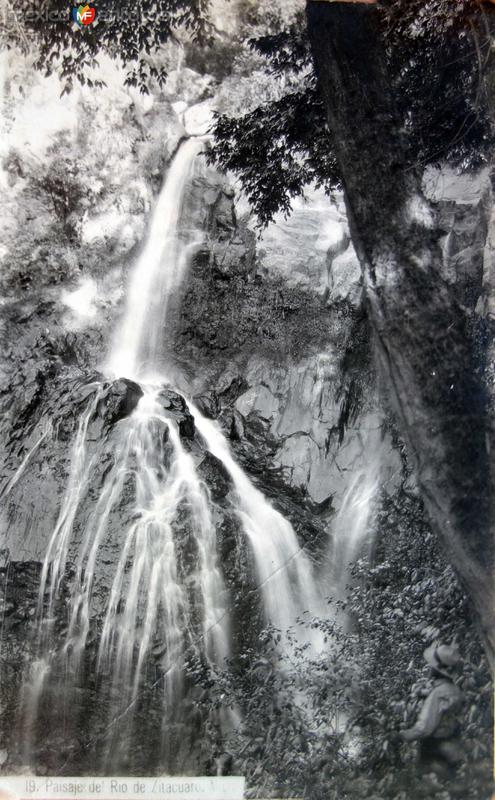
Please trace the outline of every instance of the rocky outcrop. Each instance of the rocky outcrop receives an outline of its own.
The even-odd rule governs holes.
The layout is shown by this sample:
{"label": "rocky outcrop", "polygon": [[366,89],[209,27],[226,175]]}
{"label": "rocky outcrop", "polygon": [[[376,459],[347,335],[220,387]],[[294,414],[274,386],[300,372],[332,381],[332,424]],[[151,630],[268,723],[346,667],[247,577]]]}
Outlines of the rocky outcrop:
{"label": "rocky outcrop", "polygon": [[483,293],[483,274],[484,252],[492,206],[491,185],[488,170],[484,169],[468,173],[445,166],[441,168],[427,168],[422,181],[425,195],[434,205],[438,215],[438,225],[442,234],[439,241],[442,253],[442,277],[453,289],[460,305],[473,313]]}
{"label": "rocky outcrop", "polygon": [[294,201],[291,215],[287,220],[281,214],[261,233],[258,251],[260,266],[267,274],[282,276],[286,285],[299,287],[320,294],[329,305],[344,301],[359,307],[362,297],[362,279],[360,265],[350,239],[345,209],[341,196],[336,196],[332,205],[324,192],[310,189],[303,200],[298,198]]}
{"label": "rocky outcrop", "polygon": [[98,411],[104,418],[107,425],[111,426],[118,422],[125,417],[130,415],[137,405],[140,399],[143,395],[143,391],[139,385],[128,379],[122,378],[110,384],[110,385],[99,402]]}
{"label": "rocky outcrop", "polygon": [[[212,454],[208,452],[200,463],[198,469],[200,475],[207,485],[212,497],[216,501],[221,501],[226,497],[232,486],[232,481],[228,472],[222,462]],[[227,546],[229,550],[234,546],[232,538]]]}
{"label": "rocky outcrop", "polygon": [[183,397],[174,391],[169,389],[163,389],[158,396],[158,400],[163,407],[166,416],[172,418],[177,424],[181,437],[188,439],[193,439],[195,435],[195,431],[194,420]]}
{"label": "rocky outcrop", "polygon": [[[343,441],[339,443],[339,421],[341,410],[336,389],[340,386],[339,359],[329,352],[288,366],[276,368],[253,357],[246,371],[246,378],[251,387],[236,400],[235,407],[246,419],[246,426],[255,416],[268,422],[267,434],[274,439],[273,465],[280,468],[289,485],[307,494],[312,502],[319,504],[331,501],[334,509],[338,509],[351,478],[360,469],[366,470],[367,462],[376,460],[376,452],[367,448],[366,441],[373,438],[373,432],[379,431],[382,423],[376,397],[368,397],[358,420],[347,431]],[[387,480],[396,472],[400,474],[400,465],[389,440],[386,462]]]}
{"label": "rocky outcrop", "polygon": [[[209,234],[191,266],[186,289],[177,320],[174,349],[180,369],[188,375],[197,405],[208,417],[219,420],[237,455],[267,493],[296,496],[307,509],[323,509],[327,526],[340,507],[356,467],[366,470],[376,458],[375,445],[366,445],[382,427],[384,418],[374,390],[369,351],[359,343],[366,339],[361,314],[361,277],[340,209],[325,232],[320,196],[297,209],[293,217],[268,229],[257,244],[246,219],[234,212],[234,197],[223,188],[220,193],[209,190],[202,193],[211,210],[205,218]],[[402,468],[386,435],[380,448],[385,483],[393,482]],[[350,425],[348,410],[349,395],[358,384],[355,416]],[[203,187],[217,179],[211,170],[200,177]],[[288,512],[293,522],[298,513],[292,508]],[[300,252],[310,253],[304,265]]]}

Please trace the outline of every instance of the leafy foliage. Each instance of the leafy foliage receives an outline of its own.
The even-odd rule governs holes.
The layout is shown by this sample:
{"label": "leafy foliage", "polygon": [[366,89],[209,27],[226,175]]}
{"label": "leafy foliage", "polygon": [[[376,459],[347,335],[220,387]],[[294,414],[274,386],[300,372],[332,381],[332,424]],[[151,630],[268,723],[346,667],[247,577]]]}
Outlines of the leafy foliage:
{"label": "leafy foliage", "polygon": [[485,96],[485,76],[491,60],[490,52],[491,46],[490,26],[494,19],[494,15],[484,18],[479,9],[480,4],[471,0],[461,3],[452,0],[411,2],[397,0],[388,5],[385,18],[392,71],[398,76],[396,97],[410,151],[410,160],[425,164],[447,159],[454,165],[478,165],[490,155],[493,144],[493,132],[490,117],[490,102]]}
{"label": "leafy foliage", "polygon": [[465,31],[472,26],[473,18],[477,16],[481,10],[487,12],[489,8],[488,3],[484,5],[477,0],[424,0],[381,0],[380,4],[385,10],[390,32],[400,38],[426,38],[442,36],[454,30],[458,31]]}
{"label": "leafy foliage", "polygon": [[[306,185],[314,183],[329,192],[339,186],[340,176],[317,87],[302,11],[291,17],[272,8],[247,1],[239,6],[240,22],[236,43],[242,52],[242,37],[278,85],[277,96],[238,116],[218,115],[214,127],[215,144],[210,157],[219,165],[236,173],[263,226],[279,211],[289,213],[293,197],[303,194]],[[396,85],[396,96],[411,163],[423,165],[446,159],[455,164],[480,163],[494,141],[486,108],[484,77],[491,57],[489,33],[495,11],[488,3],[481,13],[479,0],[382,0],[379,12],[383,22],[384,41]],[[22,0],[14,6],[11,2],[5,18],[10,26],[4,40],[7,46],[37,47],[36,67],[47,74],[58,72],[64,83],[64,91],[70,91],[77,81],[98,87],[103,79],[91,75],[101,52],[121,60],[127,71],[126,82],[146,93],[152,84],[162,85],[166,77],[165,68],[156,56],[165,43],[176,38],[178,30],[185,31],[186,47],[196,66],[211,70],[220,79],[236,64],[230,44],[220,41],[208,16],[209,0],[143,0],[137,5],[129,0],[99,0],[97,24],[81,30],[73,30],[65,0],[53,0],[34,11],[30,0]],[[194,42],[195,55],[186,40]]]}
{"label": "leafy foliage", "polygon": [[[189,666],[192,677],[207,687],[204,712],[213,714],[228,706],[242,711],[242,722],[225,741],[215,740],[216,755],[227,752],[233,756],[233,768],[246,776],[254,796],[291,796],[297,794],[310,799],[330,798],[392,797],[396,800],[423,798],[477,800],[490,794],[490,716],[491,686],[488,668],[464,595],[451,568],[446,565],[425,520],[422,504],[416,496],[399,489],[393,497],[384,497],[376,520],[377,538],[372,560],[362,559],[354,565],[346,601],[332,601],[328,619],[301,620],[301,628],[318,627],[328,640],[328,650],[317,657],[301,642],[301,632],[288,632],[294,649],[282,662],[278,653],[281,631],[265,630],[257,647],[243,652],[225,672],[211,676],[205,666],[191,661]],[[455,678],[465,697],[460,717],[465,760],[454,777],[427,775],[417,764],[416,745],[404,744],[398,733],[413,723],[431,681],[422,653],[431,642],[438,640],[459,642],[463,663]]]}
{"label": "leafy foliage", "polygon": [[176,29],[182,29],[199,43],[207,40],[211,31],[207,15],[208,0],[142,0],[137,4],[131,0],[98,0],[96,23],[80,30],[70,22],[70,7],[65,0],[55,0],[34,6],[31,0],[22,0],[7,9],[5,27],[9,21],[9,27],[2,37],[7,47],[19,46],[25,50],[36,48],[37,56],[35,67],[47,75],[56,72],[64,83],[63,92],[69,92],[77,82],[97,87],[102,85],[102,80],[89,77],[98,63],[98,56],[102,53],[121,60],[127,70],[126,81],[128,85],[139,87],[142,92],[149,93],[149,84],[155,81],[161,86],[166,78],[165,69],[156,65],[152,58],[166,42],[174,38]]}
{"label": "leafy foliage", "polygon": [[300,12],[281,30],[281,19],[270,18],[269,31],[255,38],[248,38],[248,45],[257,56],[263,58],[264,67],[281,87],[278,97],[260,105],[242,116],[217,115],[213,130],[214,144],[210,154],[211,161],[236,174],[262,226],[271,221],[277,212],[290,213],[292,199],[303,194],[306,186],[313,184],[324,189],[329,194],[340,186],[340,175],[326,121],[325,112],[312,66],[310,47],[306,33],[304,15]]}
{"label": "leafy foliage", "polygon": [[217,115],[214,130],[215,143],[209,154],[211,162],[219,163],[223,169],[231,170],[237,174],[243,188],[262,224],[268,223],[278,211],[290,213],[292,198],[302,194],[306,186],[311,183],[324,188],[328,194],[339,185],[339,173],[327,131],[322,104],[313,78],[309,85],[266,104],[239,118]]}
{"label": "leafy foliage", "polygon": [[[459,3],[454,0],[435,2],[394,0],[388,3],[382,13],[384,44],[389,57],[391,78],[395,83],[396,105],[400,116],[410,163],[424,165],[446,160],[454,164],[479,164],[490,150],[493,143],[492,127],[484,93],[484,75],[490,55],[490,39],[479,19],[478,6],[475,2]],[[278,211],[289,212],[291,198],[303,193],[305,182],[314,182],[330,191],[339,185],[339,173],[311,65],[310,53],[302,17],[298,16],[286,30],[252,39],[249,45],[266,59],[266,67],[277,80],[290,86],[295,77],[299,77],[300,85],[297,92],[285,91],[282,99],[264,105],[237,119],[218,117],[214,132],[216,142],[212,155],[220,165],[236,172],[263,225]],[[275,137],[275,143],[262,142],[261,131],[266,131],[268,138]],[[298,155],[297,168],[290,161],[293,152]],[[301,94],[307,99],[304,108],[299,105]],[[252,140],[253,147],[245,146]]]}

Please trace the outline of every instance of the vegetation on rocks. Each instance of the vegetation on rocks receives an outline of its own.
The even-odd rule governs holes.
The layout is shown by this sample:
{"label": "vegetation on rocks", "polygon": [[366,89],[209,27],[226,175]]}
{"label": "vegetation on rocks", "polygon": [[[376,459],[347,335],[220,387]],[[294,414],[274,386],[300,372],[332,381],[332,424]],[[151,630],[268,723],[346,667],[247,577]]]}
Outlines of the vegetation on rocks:
{"label": "vegetation on rocks", "polygon": [[[247,775],[249,784],[258,786],[257,792],[284,797],[300,794],[309,800],[356,798],[407,800],[482,800],[488,800],[491,788],[490,715],[491,691],[490,676],[466,597],[430,531],[420,499],[416,494],[400,488],[394,496],[383,499],[374,522],[376,539],[371,559],[364,558],[354,563],[346,600],[330,597],[331,621],[301,618],[299,628],[287,632],[295,650],[281,664],[278,645],[285,632],[267,628],[256,647],[245,650],[222,675],[211,676],[194,658],[189,664],[190,674],[214,695],[204,695],[205,712],[227,708],[242,709],[244,724],[223,740],[214,736],[210,746],[218,759],[229,754],[231,771]],[[436,640],[459,643],[462,659],[454,677],[463,694],[463,705],[459,716],[466,759],[456,772],[442,777],[417,768],[417,745],[403,743],[399,732],[413,724],[431,680],[423,656],[424,648]],[[331,643],[325,655],[315,657],[307,645],[298,644],[308,626],[319,627]]]}

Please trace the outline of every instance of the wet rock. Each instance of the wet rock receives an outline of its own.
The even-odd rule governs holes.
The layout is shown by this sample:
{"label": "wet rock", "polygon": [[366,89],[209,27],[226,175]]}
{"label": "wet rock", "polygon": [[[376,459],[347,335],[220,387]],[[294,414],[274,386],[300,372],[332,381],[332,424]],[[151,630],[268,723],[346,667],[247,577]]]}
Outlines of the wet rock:
{"label": "wet rock", "polygon": [[23,391],[23,407],[19,415],[21,424],[26,422],[39,403],[41,398],[46,379],[44,371],[38,365],[34,364],[26,370]]}
{"label": "wet rock", "polygon": [[247,389],[249,385],[247,382],[245,377],[230,369],[228,369],[220,378],[217,384],[217,394],[222,397],[222,400],[227,402],[235,399]]}
{"label": "wet rock", "polygon": [[98,375],[96,373],[95,379],[87,383],[83,383],[80,385],[74,388],[71,394],[72,398],[75,403],[84,403],[88,402],[89,398],[94,394],[97,388],[98,383],[97,382]]}
{"label": "wet rock", "polygon": [[187,408],[184,398],[176,392],[170,389],[162,389],[157,396],[158,401],[166,411],[171,410],[177,410],[182,411]]}
{"label": "wet rock", "polygon": [[194,402],[202,414],[208,418],[214,419],[218,416],[219,408],[218,397],[214,391],[210,391],[194,397]]}
{"label": "wet rock", "polygon": [[[214,204],[214,215],[213,222],[218,233],[222,232],[231,237],[236,225],[236,221],[234,209],[233,196],[222,190],[218,196]],[[233,241],[236,245],[240,244],[246,246],[242,236],[240,236],[237,241]]]}
{"label": "wet rock", "polygon": [[189,510],[185,508],[179,511],[178,517],[176,523],[176,540],[177,570],[181,580],[188,581],[191,590],[194,584],[194,580],[198,567],[199,554],[198,549],[198,542],[194,534],[194,524],[190,517]]}
{"label": "wet rock", "polygon": [[167,416],[171,417],[176,423],[178,427],[180,436],[186,439],[193,439],[195,435],[195,429],[194,420],[183,397],[176,392],[170,389],[162,389],[157,397],[158,401],[162,406]]}
{"label": "wet rock", "polygon": [[233,570],[233,566],[235,563],[237,543],[237,526],[235,520],[226,515],[217,526],[217,541],[222,564],[230,583],[235,582],[235,575],[230,574]]}
{"label": "wet rock", "polygon": [[178,423],[179,433],[181,437],[190,440],[194,439],[195,433],[195,427],[194,420],[191,414],[187,411],[178,419]]}
{"label": "wet rock", "polygon": [[207,485],[214,500],[221,500],[227,495],[232,485],[231,478],[223,462],[208,451],[198,468],[198,472]]}
{"label": "wet rock", "polygon": [[101,416],[103,416],[107,425],[111,426],[132,413],[143,394],[141,387],[137,383],[125,378],[120,378],[111,384],[101,401],[98,410]]}
{"label": "wet rock", "polygon": [[233,441],[240,441],[244,438],[245,432],[244,420],[240,412],[235,409],[229,408],[225,408],[221,413],[219,417],[219,421],[223,431],[228,438]]}

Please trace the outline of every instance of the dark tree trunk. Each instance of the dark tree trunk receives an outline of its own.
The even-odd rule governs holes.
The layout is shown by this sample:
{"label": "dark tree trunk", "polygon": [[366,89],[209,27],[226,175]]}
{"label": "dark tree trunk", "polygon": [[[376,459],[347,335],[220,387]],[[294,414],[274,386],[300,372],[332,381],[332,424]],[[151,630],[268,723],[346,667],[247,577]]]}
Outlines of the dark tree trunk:
{"label": "dark tree trunk", "polygon": [[313,54],[327,110],[329,125],[342,174],[352,236],[363,269],[379,374],[391,402],[416,468],[418,481],[431,522],[476,608],[488,654],[493,664],[495,649],[493,562],[492,477],[490,467],[490,448],[494,441],[485,376],[487,345],[481,342],[472,315],[442,276],[443,260],[439,240],[443,233],[434,207],[422,196],[420,171],[407,154],[394,104],[393,78],[385,54],[379,12],[374,5],[313,1],[307,2],[308,24]]}

